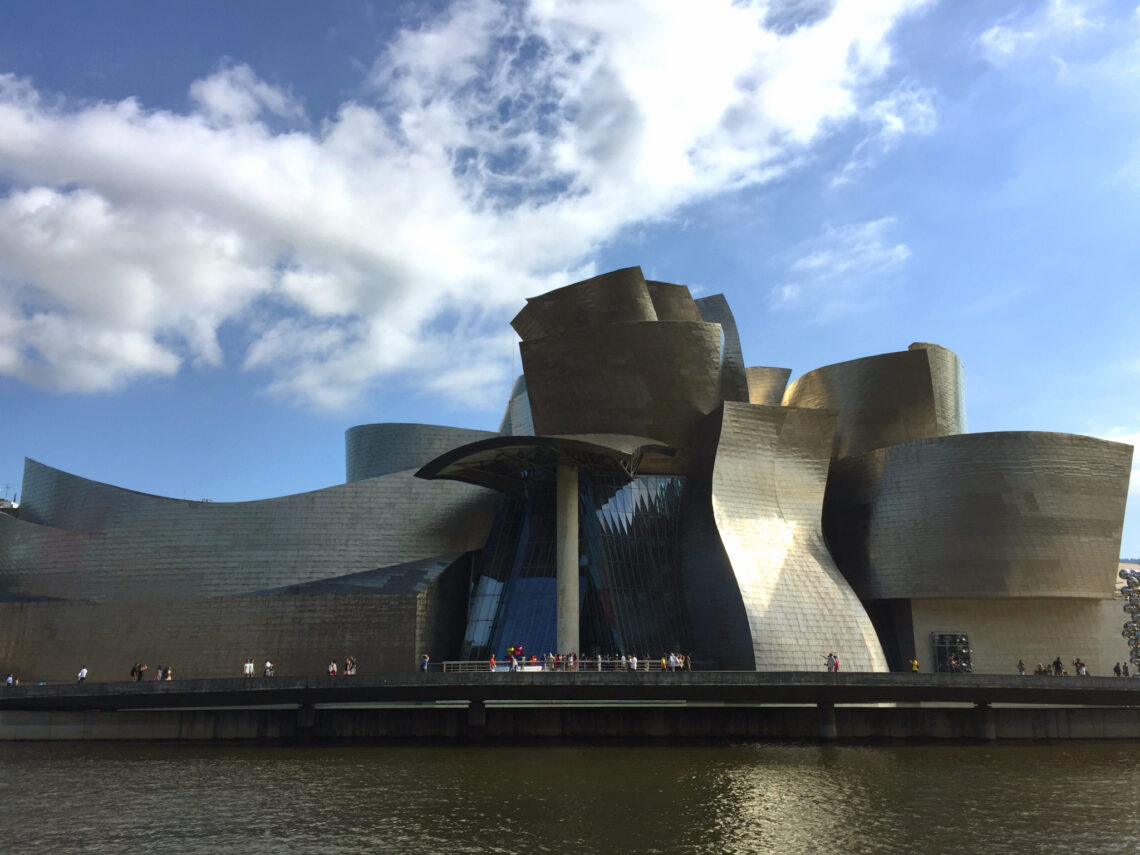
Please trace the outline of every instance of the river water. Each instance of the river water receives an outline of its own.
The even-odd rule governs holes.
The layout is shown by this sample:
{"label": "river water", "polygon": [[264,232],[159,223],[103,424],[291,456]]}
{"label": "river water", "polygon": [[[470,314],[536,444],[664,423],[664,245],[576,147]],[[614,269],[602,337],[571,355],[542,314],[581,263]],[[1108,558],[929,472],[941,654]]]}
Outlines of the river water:
{"label": "river water", "polygon": [[1140,783],[1140,744],[845,746],[761,744],[714,746],[401,746],[354,744],[295,746],[128,743],[0,743],[0,853],[438,853],[907,853],[1135,853],[1140,851],[1140,815],[1132,808]]}

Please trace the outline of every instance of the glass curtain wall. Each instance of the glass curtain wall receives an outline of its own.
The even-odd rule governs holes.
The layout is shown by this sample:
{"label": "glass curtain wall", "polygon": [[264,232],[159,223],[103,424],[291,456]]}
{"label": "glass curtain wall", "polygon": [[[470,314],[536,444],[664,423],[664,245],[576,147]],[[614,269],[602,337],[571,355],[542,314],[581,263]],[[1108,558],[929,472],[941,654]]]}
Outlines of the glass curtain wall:
{"label": "glass curtain wall", "polygon": [[[676,557],[676,532],[683,477],[642,477],[629,482],[583,473],[580,478],[580,652],[590,656],[632,654],[657,657],[668,650],[687,651],[691,639],[681,596]],[[556,650],[555,484],[550,476],[532,479],[525,499],[503,496],[472,589],[463,657],[471,660],[504,655],[508,647],[523,646],[526,655],[564,652]]]}

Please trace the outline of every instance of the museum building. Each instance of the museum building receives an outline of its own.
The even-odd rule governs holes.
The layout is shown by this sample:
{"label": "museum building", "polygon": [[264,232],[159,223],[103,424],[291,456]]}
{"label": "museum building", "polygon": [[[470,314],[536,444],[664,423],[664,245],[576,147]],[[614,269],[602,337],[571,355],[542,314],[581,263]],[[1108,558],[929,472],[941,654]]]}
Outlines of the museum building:
{"label": "museum building", "polygon": [[322,673],[329,659],[354,654],[364,672],[411,671],[426,651],[434,662],[482,659],[518,646],[537,655],[550,652],[658,658],[667,651],[687,652],[699,667],[774,671],[822,670],[825,654],[836,652],[845,671],[901,670],[916,656],[926,671],[969,666],[975,671],[1013,673],[1016,664],[1079,656],[1099,675],[1128,656],[1115,584],[1133,447],[1090,437],[1040,432],[966,433],[962,363],[951,350],[929,343],[812,370],[789,384],[791,369],[747,366],[732,312],[722,294],[695,300],[685,286],[647,280],[634,266],[530,298],[515,319],[524,370],[510,394],[499,433],[413,424],[369,424],[346,431],[346,483],[315,491],[252,502],[198,502],[153,496],[98,483],[27,460],[20,507],[0,514],[0,667],[39,680],[70,679],[81,661],[97,679],[125,679],[132,662],[170,663],[179,677],[235,676],[245,659],[273,659],[281,673]]}

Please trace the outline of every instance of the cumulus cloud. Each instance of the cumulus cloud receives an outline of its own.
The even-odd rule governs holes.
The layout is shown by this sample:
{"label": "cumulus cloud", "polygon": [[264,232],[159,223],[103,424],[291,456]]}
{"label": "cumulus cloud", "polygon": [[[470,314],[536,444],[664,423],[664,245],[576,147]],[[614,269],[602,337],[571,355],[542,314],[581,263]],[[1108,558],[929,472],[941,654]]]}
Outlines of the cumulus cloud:
{"label": "cumulus cloud", "polygon": [[828,226],[818,238],[799,248],[799,253],[788,265],[789,281],[774,288],[768,295],[773,308],[787,311],[810,311],[816,319],[826,320],[867,304],[893,271],[905,263],[912,255],[905,243],[891,243],[887,234],[897,225],[894,217],[886,217],[874,221],[840,226]]}
{"label": "cumulus cloud", "polygon": [[[272,392],[307,403],[335,408],[385,379],[408,376],[439,393],[480,403],[511,369],[511,343],[503,321],[527,296],[593,274],[589,254],[628,226],[670,216],[688,203],[779,176],[813,143],[859,114],[869,86],[881,87],[890,62],[889,32],[920,0],[696,4],[686,1],[459,0],[415,28],[395,34],[369,70],[367,92],[315,127],[289,88],[269,84],[244,64],[232,63],[188,86],[192,107],[182,112],[145,106],[130,98],[108,103],[72,103],[39,91],[33,82],[0,73],[0,176],[10,187],[0,199],[0,372],[26,382],[64,390],[109,390],[140,377],[169,375],[188,362],[214,367],[226,361],[217,330],[228,323],[244,337],[242,367],[267,374]],[[882,269],[905,260],[906,247],[881,244],[882,222],[834,232],[794,269],[817,282],[843,267]],[[904,89],[870,112],[887,136],[923,129],[923,99]]]}

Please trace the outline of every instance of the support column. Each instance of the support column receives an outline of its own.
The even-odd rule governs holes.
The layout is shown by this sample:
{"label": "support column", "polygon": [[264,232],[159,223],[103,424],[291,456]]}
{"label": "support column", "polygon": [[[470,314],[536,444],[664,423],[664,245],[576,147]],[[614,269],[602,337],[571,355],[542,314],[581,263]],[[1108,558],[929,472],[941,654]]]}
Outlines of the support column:
{"label": "support column", "polygon": [[577,467],[570,464],[559,463],[557,471],[556,540],[557,572],[557,615],[556,638],[559,653],[580,653],[579,640],[579,480]]}

